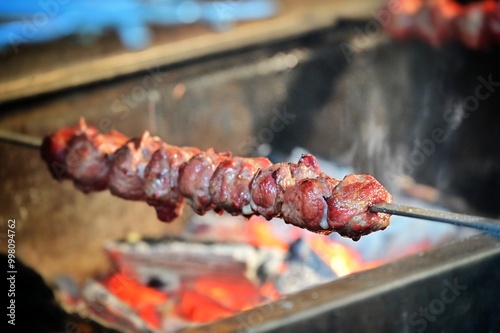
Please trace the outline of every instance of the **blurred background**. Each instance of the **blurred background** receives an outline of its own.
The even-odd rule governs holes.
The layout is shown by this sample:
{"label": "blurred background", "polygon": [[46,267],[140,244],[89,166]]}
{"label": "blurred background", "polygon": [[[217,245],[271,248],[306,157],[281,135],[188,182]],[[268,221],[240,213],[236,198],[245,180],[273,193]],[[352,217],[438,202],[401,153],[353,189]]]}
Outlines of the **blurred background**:
{"label": "blurred background", "polygon": [[[321,0],[308,1],[284,0],[213,1],[163,0],[138,1],[48,0],[0,4],[0,129],[40,138],[63,127],[76,125],[80,116],[104,133],[115,129],[133,138],[148,130],[170,144],[231,151],[238,156],[268,156],[273,162],[296,161],[303,151],[318,155],[325,170],[339,178],[349,172],[373,174],[393,194],[396,202],[496,218],[500,218],[500,65],[500,5],[499,1]],[[52,179],[37,150],[0,142],[2,198],[0,205],[1,252],[7,252],[7,220],[16,219],[16,257],[39,273],[54,290],[63,289],[61,298],[73,312],[80,294],[75,291],[91,279],[102,281],[113,269],[122,274],[125,264],[116,258],[126,254],[119,242],[129,244],[175,236],[187,241],[241,242],[255,246],[270,245],[259,233],[260,221],[253,221],[250,233],[244,219],[221,223],[221,217],[209,215],[201,222],[188,207],[181,219],[169,224],[157,222],[154,210],[143,203],[120,200],[106,192],[86,195],[76,190],[69,181],[60,183]],[[273,233],[271,244],[281,250],[281,261],[293,255],[300,259],[295,273],[289,269],[290,279],[310,267],[310,281],[322,282],[436,246],[471,233],[460,228],[403,220],[380,234],[370,236],[354,245],[334,235],[328,240],[337,244],[349,244],[347,259],[359,256],[360,265],[346,270],[318,265],[327,250],[311,265],[311,257],[298,250],[304,247],[316,254],[314,241],[274,221],[264,234]],[[274,294],[259,289],[258,301],[192,321],[206,322],[305,287],[281,282],[274,284]],[[161,324],[147,314],[142,316],[148,328],[182,327],[186,324]],[[221,235],[223,228],[234,228],[236,236]],[[137,322],[128,329],[142,331]],[[270,268],[269,276],[283,272]]]}

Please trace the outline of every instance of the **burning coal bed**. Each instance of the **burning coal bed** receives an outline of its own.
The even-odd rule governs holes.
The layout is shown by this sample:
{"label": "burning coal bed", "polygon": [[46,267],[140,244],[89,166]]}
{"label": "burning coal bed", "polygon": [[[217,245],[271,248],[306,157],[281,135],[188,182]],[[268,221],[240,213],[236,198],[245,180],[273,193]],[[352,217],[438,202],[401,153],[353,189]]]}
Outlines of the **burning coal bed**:
{"label": "burning coal bed", "polygon": [[[125,240],[116,241],[106,244],[104,248],[115,269],[102,279],[88,281],[82,289],[76,292],[63,283],[59,285],[60,292],[67,308],[124,332],[172,332],[190,326],[217,320],[281,297],[357,272],[464,237],[472,235],[472,231],[450,225],[440,224],[392,216],[390,227],[383,232],[375,233],[356,242],[333,234],[329,236],[319,235],[285,224],[280,219],[268,221],[256,216],[249,219],[227,215],[208,214],[204,216],[193,216],[181,237],[157,240],[141,239],[139,235],[132,234]],[[325,161],[320,161],[322,170],[338,178],[353,171]],[[425,203],[408,197],[397,197],[397,202],[432,208]],[[296,160],[304,150],[296,148],[289,160]]]}

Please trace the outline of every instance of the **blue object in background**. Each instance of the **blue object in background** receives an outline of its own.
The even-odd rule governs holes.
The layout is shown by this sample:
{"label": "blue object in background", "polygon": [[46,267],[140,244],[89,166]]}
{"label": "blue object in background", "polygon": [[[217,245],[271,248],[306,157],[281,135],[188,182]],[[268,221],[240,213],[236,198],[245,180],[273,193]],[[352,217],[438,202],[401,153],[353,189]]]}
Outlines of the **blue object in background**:
{"label": "blue object in background", "polygon": [[93,0],[24,0],[15,2],[0,2],[0,48],[12,47],[16,52],[19,45],[31,43],[39,43],[57,39],[69,35],[98,35],[108,29],[115,29],[118,33],[123,44],[128,48],[134,50],[142,49],[148,45],[150,40],[149,25],[164,25],[169,26],[202,23],[208,24],[217,29],[225,29],[238,21],[262,19],[274,15],[278,9],[277,3],[273,0],[218,0],[214,1],[192,0],[107,0],[103,1]]}

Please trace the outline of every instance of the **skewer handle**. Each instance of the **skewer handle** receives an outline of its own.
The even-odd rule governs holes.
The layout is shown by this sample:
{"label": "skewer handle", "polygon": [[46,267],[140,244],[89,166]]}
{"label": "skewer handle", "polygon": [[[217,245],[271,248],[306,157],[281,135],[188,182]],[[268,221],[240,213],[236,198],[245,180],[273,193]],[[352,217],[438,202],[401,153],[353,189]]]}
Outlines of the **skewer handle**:
{"label": "skewer handle", "polygon": [[482,230],[496,236],[500,236],[500,220],[492,219],[469,215],[433,210],[408,206],[386,203],[378,203],[380,204],[375,204],[369,209],[373,212],[384,213],[428,220],[435,221]]}

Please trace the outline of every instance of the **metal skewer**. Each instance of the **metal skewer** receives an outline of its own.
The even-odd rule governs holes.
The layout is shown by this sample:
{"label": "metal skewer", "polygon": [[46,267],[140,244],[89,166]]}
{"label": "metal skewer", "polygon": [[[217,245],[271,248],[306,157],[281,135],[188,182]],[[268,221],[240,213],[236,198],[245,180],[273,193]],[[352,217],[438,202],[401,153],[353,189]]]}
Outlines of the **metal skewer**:
{"label": "metal skewer", "polygon": [[1,141],[21,146],[30,148],[39,149],[42,144],[42,139],[37,137],[22,134],[2,129],[0,129],[0,141]]}
{"label": "metal skewer", "polygon": [[485,231],[496,236],[500,236],[500,220],[492,219],[469,215],[433,210],[388,203],[379,203],[370,207],[371,212],[385,213],[408,217],[428,220],[442,222],[460,226],[472,228]]}
{"label": "metal skewer", "polygon": [[[379,203],[369,207],[372,212],[384,213],[408,217],[440,222],[482,230],[487,232],[493,235],[500,236],[500,220],[490,219],[476,216],[454,213],[440,211],[414,207],[387,203]],[[29,148],[40,149],[43,139],[6,130],[0,129],[0,141],[6,142]]]}

